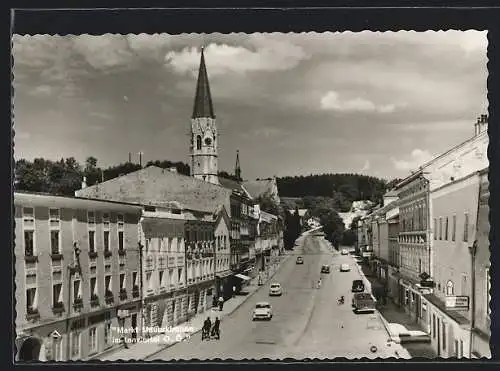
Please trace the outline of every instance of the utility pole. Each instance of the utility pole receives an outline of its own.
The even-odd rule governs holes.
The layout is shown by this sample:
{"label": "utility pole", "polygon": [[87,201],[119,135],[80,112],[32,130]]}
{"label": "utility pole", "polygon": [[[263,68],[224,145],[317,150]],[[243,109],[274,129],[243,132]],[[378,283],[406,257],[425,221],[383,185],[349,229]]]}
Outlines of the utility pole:
{"label": "utility pole", "polygon": [[139,153],[138,151],[139,159],[139,164],[142,169],[142,157],[144,153],[141,151]]}
{"label": "utility pole", "polygon": [[128,162],[131,163],[132,163],[132,155],[130,151],[128,154]]}

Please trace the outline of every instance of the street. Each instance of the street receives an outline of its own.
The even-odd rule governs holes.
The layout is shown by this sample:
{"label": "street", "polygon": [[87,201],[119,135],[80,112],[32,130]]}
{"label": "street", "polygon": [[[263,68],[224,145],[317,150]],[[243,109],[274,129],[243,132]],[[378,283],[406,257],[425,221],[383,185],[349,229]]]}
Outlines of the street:
{"label": "street", "polygon": [[[148,358],[148,360],[211,359],[240,359],[329,358],[394,357],[398,351],[399,357],[409,358],[406,351],[400,345],[387,342],[388,335],[377,314],[354,314],[351,307],[351,284],[353,279],[359,279],[360,275],[352,258],[330,250],[325,240],[318,236],[305,236],[293,252],[304,257],[304,265],[296,265],[294,257],[286,261],[274,278],[251,296],[233,313],[221,321],[221,340],[201,341],[201,333],[196,333],[187,340],[170,347]],[[274,309],[272,321],[254,322],[251,317],[255,304],[261,301],[269,301]],[[269,297],[268,291],[270,282],[279,282],[283,288],[283,295],[279,297]],[[331,266],[331,274],[319,274],[323,263]],[[340,272],[339,268],[341,263],[348,263],[351,267],[351,272]],[[341,295],[345,295],[345,305],[338,305],[337,301]],[[314,286],[321,276],[322,284],[319,289]],[[376,353],[370,350],[373,344],[377,347]]]}

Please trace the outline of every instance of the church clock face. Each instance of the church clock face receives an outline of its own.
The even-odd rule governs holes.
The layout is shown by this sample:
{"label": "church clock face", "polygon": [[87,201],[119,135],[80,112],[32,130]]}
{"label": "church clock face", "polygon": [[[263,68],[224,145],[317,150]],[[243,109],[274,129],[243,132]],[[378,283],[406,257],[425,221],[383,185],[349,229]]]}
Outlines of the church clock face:
{"label": "church clock face", "polygon": [[210,146],[212,142],[211,138],[207,137],[206,139],[205,137],[205,145]]}

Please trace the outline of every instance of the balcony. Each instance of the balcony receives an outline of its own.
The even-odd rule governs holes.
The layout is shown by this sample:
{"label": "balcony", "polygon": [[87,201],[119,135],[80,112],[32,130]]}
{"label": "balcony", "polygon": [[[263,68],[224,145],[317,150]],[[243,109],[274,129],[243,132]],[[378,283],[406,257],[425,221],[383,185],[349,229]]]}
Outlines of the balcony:
{"label": "balcony", "polygon": [[125,288],[121,288],[123,289],[120,289],[119,297],[122,301],[127,299],[127,293]]}
{"label": "balcony", "polygon": [[97,295],[93,294],[94,295],[91,295],[90,303],[91,307],[95,307],[99,306],[99,299]]}
{"label": "balcony", "polygon": [[83,302],[82,298],[75,298],[73,302],[73,307],[75,310],[79,310],[83,308]]}
{"label": "balcony", "polygon": [[202,252],[202,257],[206,258],[208,257],[212,257],[214,256],[214,252],[210,251],[205,251],[207,252]]}
{"label": "balcony", "polygon": [[88,254],[90,259],[94,259],[97,258],[98,254],[96,251],[89,251],[89,253]]}
{"label": "balcony", "polygon": [[57,302],[53,304],[52,310],[54,314],[59,314],[65,311],[65,310],[63,302]]}
{"label": "balcony", "polygon": [[33,320],[39,319],[40,317],[40,316],[39,312],[37,308],[28,307],[27,310],[26,318],[28,321]]}
{"label": "balcony", "polygon": [[112,256],[112,252],[109,250],[105,250],[104,253],[104,257],[107,258],[111,257]]}
{"label": "balcony", "polygon": [[25,262],[28,263],[33,263],[38,262],[38,256],[34,255],[25,255]]}
{"label": "balcony", "polygon": [[112,292],[108,290],[106,291],[105,300],[106,304],[110,304],[114,303],[114,297]]}
{"label": "balcony", "polygon": [[139,293],[139,288],[138,286],[134,286],[132,290],[132,297],[135,298],[139,297],[140,291]]}
{"label": "balcony", "polygon": [[118,251],[118,255],[120,256],[124,256],[126,255],[126,251],[123,249],[119,249]]}
{"label": "balcony", "polygon": [[176,257],[174,256],[168,256],[167,261],[168,266],[171,267],[177,266],[176,265]]}
{"label": "balcony", "polygon": [[63,255],[58,251],[54,251],[51,253],[51,257],[52,261],[59,261],[63,259]]}

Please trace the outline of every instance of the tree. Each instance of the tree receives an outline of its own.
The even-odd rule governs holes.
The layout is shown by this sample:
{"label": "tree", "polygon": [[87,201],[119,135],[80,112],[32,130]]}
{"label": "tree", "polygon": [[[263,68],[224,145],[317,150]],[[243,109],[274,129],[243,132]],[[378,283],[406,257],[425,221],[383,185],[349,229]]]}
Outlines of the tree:
{"label": "tree", "polygon": [[279,205],[276,204],[276,203],[271,196],[269,192],[265,192],[264,194],[258,196],[256,200],[257,201],[259,205],[261,210],[277,216],[281,214],[279,209]]}
{"label": "tree", "polygon": [[355,245],[357,236],[356,235],[355,231],[351,229],[348,229],[343,232],[342,241],[342,245],[348,246],[352,246]]}
{"label": "tree", "polygon": [[334,246],[337,250],[342,240],[343,234],[345,227],[343,221],[335,210],[331,210],[328,214],[323,214],[320,218],[320,222],[323,227],[323,229],[325,236]]}

